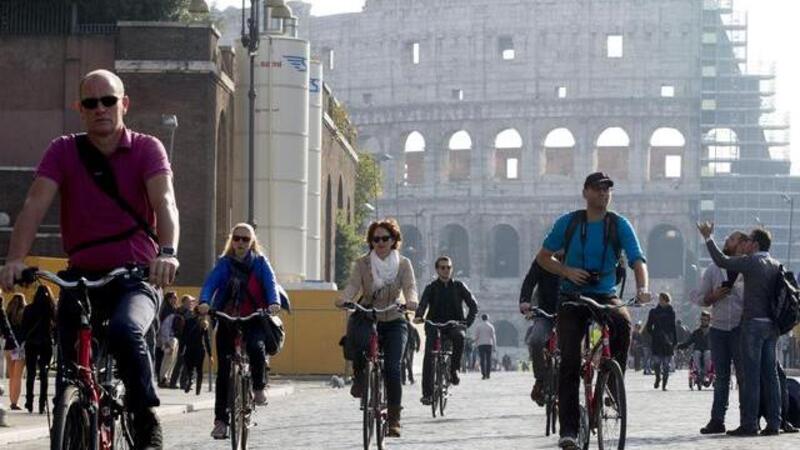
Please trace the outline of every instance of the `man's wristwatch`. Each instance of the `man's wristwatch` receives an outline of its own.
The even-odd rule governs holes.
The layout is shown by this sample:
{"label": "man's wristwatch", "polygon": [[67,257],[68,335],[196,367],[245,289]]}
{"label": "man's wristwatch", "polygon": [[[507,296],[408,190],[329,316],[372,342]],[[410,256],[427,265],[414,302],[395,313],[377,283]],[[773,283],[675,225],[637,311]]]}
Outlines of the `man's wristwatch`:
{"label": "man's wristwatch", "polygon": [[166,246],[164,246],[160,247],[160,248],[158,256],[178,257],[177,256],[177,252],[175,248],[174,247]]}

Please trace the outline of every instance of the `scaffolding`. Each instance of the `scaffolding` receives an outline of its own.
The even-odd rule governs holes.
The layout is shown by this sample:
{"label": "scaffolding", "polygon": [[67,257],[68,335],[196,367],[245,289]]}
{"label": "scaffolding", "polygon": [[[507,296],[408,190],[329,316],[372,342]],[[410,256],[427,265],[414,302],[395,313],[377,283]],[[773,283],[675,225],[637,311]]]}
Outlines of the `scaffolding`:
{"label": "scaffolding", "polygon": [[[748,63],[748,14],[735,10],[733,0],[704,0],[701,61],[702,93],[700,117],[702,154],[701,159],[701,197],[698,216],[703,220],[714,220],[720,238],[734,230],[748,229],[761,224],[773,233],[773,255],[783,259],[788,255],[789,219],[788,199],[800,194],[800,178],[791,176],[789,117],[777,114],[775,106],[775,65],[762,65],[754,67]],[[701,261],[708,263],[706,252],[700,251]]]}

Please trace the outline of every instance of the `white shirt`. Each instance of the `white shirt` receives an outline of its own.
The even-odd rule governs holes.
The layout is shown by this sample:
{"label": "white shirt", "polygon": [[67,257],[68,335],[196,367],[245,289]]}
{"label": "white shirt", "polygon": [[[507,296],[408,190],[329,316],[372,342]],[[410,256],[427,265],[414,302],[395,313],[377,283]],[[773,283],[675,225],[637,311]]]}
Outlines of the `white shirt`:
{"label": "white shirt", "polygon": [[475,325],[475,346],[488,345],[495,346],[496,342],[495,329],[493,325],[487,321],[481,320]]}

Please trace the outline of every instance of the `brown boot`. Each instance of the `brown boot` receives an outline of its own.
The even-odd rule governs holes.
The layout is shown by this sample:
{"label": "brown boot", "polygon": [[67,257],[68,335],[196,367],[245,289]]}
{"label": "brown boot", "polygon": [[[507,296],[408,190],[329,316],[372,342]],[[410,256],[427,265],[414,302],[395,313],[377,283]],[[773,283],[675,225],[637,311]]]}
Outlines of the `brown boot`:
{"label": "brown boot", "polygon": [[401,437],[401,432],[400,419],[402,406],[398,405],[388,405],[387,436],[388,437]]}

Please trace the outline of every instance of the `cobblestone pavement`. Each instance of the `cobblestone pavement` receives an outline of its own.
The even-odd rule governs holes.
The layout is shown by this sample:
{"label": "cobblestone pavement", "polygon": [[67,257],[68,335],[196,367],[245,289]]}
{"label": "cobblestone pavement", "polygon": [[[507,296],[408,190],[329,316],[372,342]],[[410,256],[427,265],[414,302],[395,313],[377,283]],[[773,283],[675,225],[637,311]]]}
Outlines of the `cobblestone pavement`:
{"label": "cobblestone pavement", "polygon": [[[544,436],[544,410],[534,406],[528,397],[531,373],[495,373],[490,381],[482,381],[475,373],[462,376],[461,386],[456,387],[445,417],[433,419],[428,408],[419,404],[419,385],[409,386],[404,392],[403,438],[388,440],[388,449],[485,449],[490,450],[556,448],[557,438]],[[800,444],[800,434],[763,438],[731,438],[723,436],[709,437],[699,435],[698,429],[708,420],[712,391],[689,391],[684,371],[671,376],[668,392],[652,389],[653,378],[631,373],[627,378],[629,409],[628,448],[702,449],[797,449]],[[268,407],[259,410],[251,448],[290,449],[360,449],[360,416],[356,400],[350,398],[346,389],[332,389],[319,382],[296,382],[294,395],[273,400]],[[229,448],[229,443],[209,440],[213,416],[209,410],[164,419],[166,448],[217,449]],[[728,418],[729,427],[738,425],[737,405],[734,392]],[[23,449],[37,449],[47,447],[44,440],[6,448]]]}

